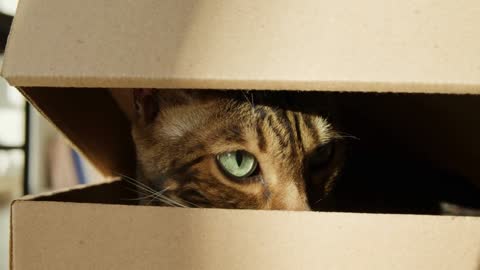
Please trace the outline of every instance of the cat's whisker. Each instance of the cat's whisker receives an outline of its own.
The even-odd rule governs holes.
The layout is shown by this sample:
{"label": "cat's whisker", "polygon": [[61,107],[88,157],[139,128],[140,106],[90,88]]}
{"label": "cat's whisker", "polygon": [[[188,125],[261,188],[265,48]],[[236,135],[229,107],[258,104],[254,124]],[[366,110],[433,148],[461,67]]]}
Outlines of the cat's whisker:
{"label": "cat's whisker", "polygon": [[125,181],[133,185],[139,189],[141,190],[139,191],[145,191],[150,194],[154,194],[156,191],[148,187],[143,187],[145,186],[140,185],[137,183],[130,180],[125,179]]}
{"label": "cat's whisker", "polygon": [[120,174],[120,173],[118,174],[124,178],[126,179],[124,180],[130,181],[136,184],[137,185],[141,186],[147,189],[148,189],[153,192],[157,192],[154,189],[145,184],[144,184],[137,180],[133,178],[126,175]]}
{"label": "cat's whisker", "polygon": [[154,195],[156,195],[157,191],[150,187],[130,177],[126,176],[124,176],[124,180],[129,183],[135,186],[139,189],[141,189],[138,191],[146,191],[148,195],[149,194],[153,196]]}
{"label": "cat's whisker", "polygon": [[184,199],[182,199],[182,201],[195,207],[200,208],[202,208],[200,206],[196,204],[191,202]]}
{"label": "cat's whisker", "polygon": [[187,207],[173,200],[168,197],[164,196],[163,193],[165,190],[157,192],[156,192],[146,197],[148,198],[152,198],[150,201],[150,203],[155,200],[157,200],[170,206],[177,206],[186,208],[184,207]]}
{"label": "cat's whisker", "polygon": [[[253,111],[255,108],[255,107],[253,99],[253,95],[248,92],[250,91],[241,91],[242,94],[247,102],[251,105]],[[248,98],[247,94],[250,94],[251,98],[251,101],[250,98]]]}
{"label": "cat's whisker", "polygon": [[177,201],[162,194],[170,188],[168,187],[166,187],[166,188],[160,191],[154,193],[152,196],[162,202],[169,203],[171,206],[172,204],[174,205],[185,208],[187,208],[189,207]]}
{"label": "cat's whisker", "polygon": [[339,139],[349,139],[360,140],[360,138],[356,137],[356,136],[345,133],[337,133],[334,137],[334,138]]}
{"label": "cat's whisker", "polygon": [[144,197],[144,200],[148,198],[152,198],[148,201],[147,205],[151,205],[152,202],[156,200],[160,202],[170,206],[175,207],[176,205],[171,202],[165,199],[168,197],[161,196],[159,196],[163,194],[159,194],[155,193]]}
{"label": "cat's whisker", "polygon": [[123,177],[125,181],[135,186],[141,190],[148,192],[146,193],[148,194],[143,193],[143,195],[149,195],[153,197],[153,198],[149,203],[156,199],[161,202],[167,204],[171,206],[177,206],[185,208],[189,208],[188,207],[165,196],[162,193],[166,191],[167,188],[161,191],[157,191],[146,185],[133,178],[126,175],[120,174],[119,175]]}
{"label": "cat's whisker", "polygon": [[[151,195],[150,195],[144,192],[137,189],[129,188],[130,187],[126,187],[124,188],[134,193],[139,193],[143,195],[145,195],[145,197],[148,197],[153,196]],[[136,200],[140,200],[144,197],[141,197],[137,198],[127,198],[123,200],[129,200],[133,201]]]}
{"label": "cat's whisker", "polygon": [[131,200],[141,200],[154,197],[157,196],[157,193],[161,193],[165,192],[168,188],[168,187],[166,188],[161,191],[157,192],[153,194],[149,194],[140,192],[137,190],[138,193],[142,193],[144,195],[146,196],[140,197],[139,197]]}
{"label": "cat's whisker", "polygon": [[153,197],[148,203],[147,205],[150,205],[153,201],[157,200],[162,203],[164,203],[164,204],[172,207],[176,207],[176,205],[167,201],[162,200],[156,197]]}
{"label": "cat's whisker", "polygon": [[260,183],[265,186],[266,184],[266,183],[262,175],[260,173],[259,177],[260,179]]}
{"label": "cat's whisker", "polygon": [[250,94],[251,98],[252,109],[255,109],[254,96],[252,93]]}
{"label": "cat's whisker", "polygon": [[176,206],[178,207],[178,205],[175,205],[175,204],[167,200],[164,200],[163,198],[156,196],[154,196],[149,202],[150,205],[151,203],[152,202],[156,200],[169,206],[175,207]]}
{"label": "cat's whisker", "polygon": [[250,103],[250,101],[245,93],[245,91],[241,91],[241,92],[244,97],[246,101]]}
{"label": "cat's whisker", "polygon": [[202,207],[198,205],[191,202],[186,201],[187,203],[197,208],[201,208]]}
{"label": "cat's whisker", "polygon": [[189,207],[178,202],[168,197],[162,195],[155,197],[158,199],[162,199],[166,200],[172,204],[176,205],[177,206],[185,208],[189,208]]}
{"label": "cat's whisker", "polygon": [[319,203],[325,199],[323,198],[321,198],[315,202],[314,201],[314,205],[315,205]]}
{"label": "cat's whisker", "polygon": [[155,199],[156,198],[153,198],[147,202],[146,205],[149,206],[150,206]]}

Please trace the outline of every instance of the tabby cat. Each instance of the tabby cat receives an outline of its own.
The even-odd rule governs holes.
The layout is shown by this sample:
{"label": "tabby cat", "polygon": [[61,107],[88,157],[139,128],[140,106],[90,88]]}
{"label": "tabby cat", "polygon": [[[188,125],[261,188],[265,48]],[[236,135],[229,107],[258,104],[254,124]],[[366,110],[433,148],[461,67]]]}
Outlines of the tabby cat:
{"label": "tabby cat", "polygon": [[[137,176],[139,192],[144,195],[142,204],[196,207],[259,209],[309,210],[323,200],[332,188],[342,168],[344,143],[340,134],[334,127],[335,117],[327,114],[323,116],[295,106],[295,104],[308,104],[308,100],[301,102],[294,102],[296,95],[284,92],[270,93],[267,98],[264,92],[188,90],[167,90],[135,89],[134,94],[135,116],[133,121],[132,134],[137,154]],[[314,105],[316,111],[332,112],[331,103]]]}

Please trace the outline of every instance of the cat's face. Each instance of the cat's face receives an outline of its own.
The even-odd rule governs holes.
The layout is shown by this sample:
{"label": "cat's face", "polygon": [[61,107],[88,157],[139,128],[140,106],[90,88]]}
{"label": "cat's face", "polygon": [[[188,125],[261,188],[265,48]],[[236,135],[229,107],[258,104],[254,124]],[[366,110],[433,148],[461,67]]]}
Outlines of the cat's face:
{"label": "cat's face", "polygon": [[[140,188],[140,193],[146,196],[142,203],[157,205],[167,205],[191,207],[202,207],[258,209],[309,210],[311,205],[322,198],[330,189],[339,172],[343,157],[342,144],[337,133],[325,119],[319,116],[292,110],[281,105],[289,102],[288,97],[274,97],[262,92],[217,91],[135,90],[134,99],[137,114],[133,125],[132,132],[137,154],[137,179],[147,186],[149,190]],[[152,196],[151,190],[157,191],[156,196]]]}

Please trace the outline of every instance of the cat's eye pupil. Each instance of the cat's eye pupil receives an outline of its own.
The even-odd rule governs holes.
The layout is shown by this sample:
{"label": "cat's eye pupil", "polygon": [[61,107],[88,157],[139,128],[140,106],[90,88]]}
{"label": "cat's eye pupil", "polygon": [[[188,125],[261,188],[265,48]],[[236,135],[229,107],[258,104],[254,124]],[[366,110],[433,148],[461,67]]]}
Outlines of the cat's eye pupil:
{"label": "cat's eye pupil", "polygon": [[238,166],[240,167],[241,163],[242,163],[243,157],[242,152],[238,151],[236,151],[235,154],[235,158]]}
{"label": "cat's eye pupil", "polygon": [[217,164],[223,173],[227,176],[236,180],[240,179],[244,179],[252,175],[255,171],[257,167],[257,161],[255,157],[251,154],[245,151],[241,150],[233,151],[219,154],[216,156]]}

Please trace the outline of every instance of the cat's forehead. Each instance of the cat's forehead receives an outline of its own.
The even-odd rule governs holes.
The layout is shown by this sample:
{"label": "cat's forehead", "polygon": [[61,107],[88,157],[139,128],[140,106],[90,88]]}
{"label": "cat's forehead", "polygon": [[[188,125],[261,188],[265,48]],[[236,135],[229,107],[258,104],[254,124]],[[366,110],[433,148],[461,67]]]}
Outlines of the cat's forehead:
{"label": "cat's forehead", "polygon": [[[283,108],[266,105],[253,104],[249,101],[233,99],[219,99],[205,102],[192,103],[188,105],[174,106],[162,112],[157,120],[156,129],[158,137],[170,140],[185,139],[186,135],[195,138],[215,138],[212,143],[228,141],[238,141],[253,140],[261,139],[261,130],[268,137],[277,134],[278,139],[297,137],[303,139],[308,146],[326,142],[331,138],[332,132],[331,125],[323,117],[306,113],[289,111]],[[266,137],[267,141],[273,140]]]}

